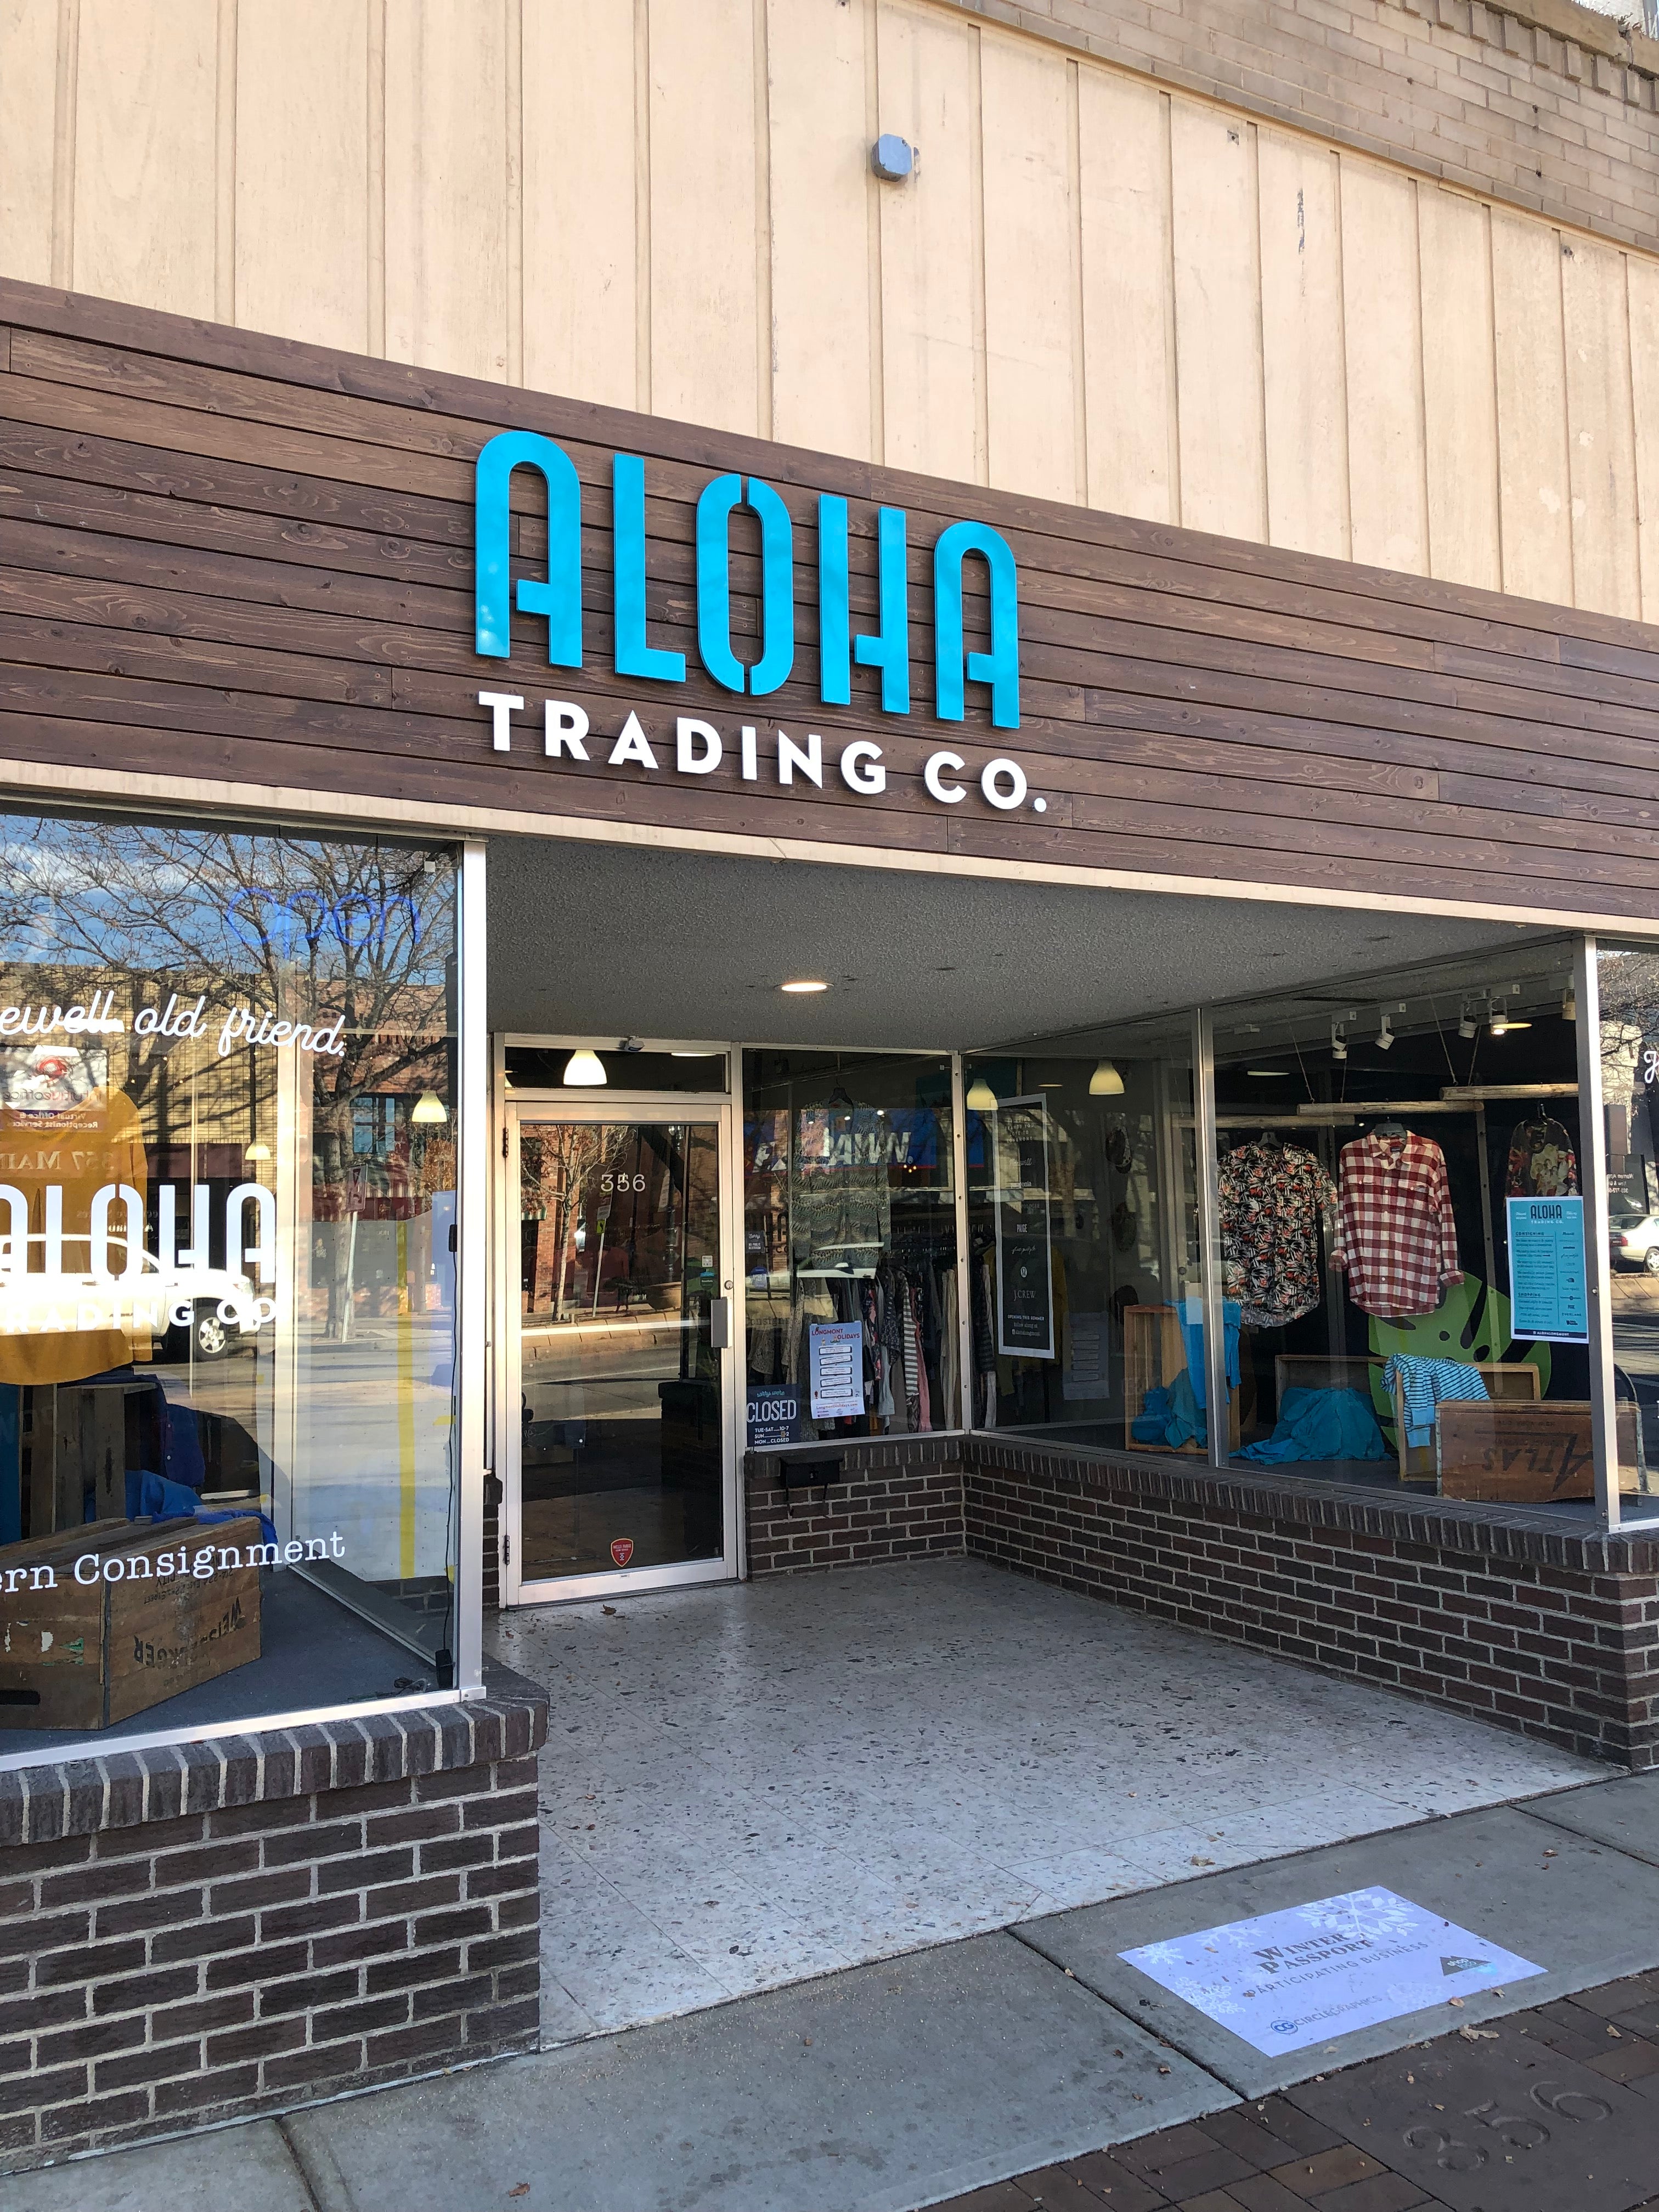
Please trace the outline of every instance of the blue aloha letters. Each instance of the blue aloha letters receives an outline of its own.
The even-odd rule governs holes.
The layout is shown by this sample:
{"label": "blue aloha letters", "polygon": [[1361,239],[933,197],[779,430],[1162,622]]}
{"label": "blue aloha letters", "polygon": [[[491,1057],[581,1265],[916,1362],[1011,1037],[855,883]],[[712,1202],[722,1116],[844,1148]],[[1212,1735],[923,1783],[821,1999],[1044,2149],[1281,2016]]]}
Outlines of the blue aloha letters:
{"label": "blue aloha letters", "polygon": [[[549,437],[528,431],[506,431],[487,441],[477,459],[475,643],[479,656],[510,659],[512,611],[546,620],[549,665],[582,666],[581,488],[570,458]],[[707,483],[696,503],[697,653],[707,672],[727,691],[757,697],[776,691],[790,677],[795,660],[794,524],[782,497],[764,481],[729,472]],[[940,720],[963,720],[966,682],[988,685],[994,726],[1019,726],[1018,569],[1007,541],[988,524],[964,520],[948,526],[933,545],[934,712]],[[850,619],[848,501],[825,493],[817,501],[820,697],[826,705],[850,705],[853,664],[879,670],[882,711],[902,715],[911,708],[908,520],[904,509],[882,507],[877,514],[878,627],[855,636]],[[647,642],[644,459],[619,453],[611,463],[615,672],[671,683],[685,680],[685,654]],[[752,665],[738,659],[731,635],[731,516],[741,506],[759,522],[761,652]],[[537,470],[546,486],[548,517],[544,574],[523,574],[512,592],[511,477],[520,466]],[[964,562],[982,561],[988,586],[989,650],[966,650],[963,603]]]}

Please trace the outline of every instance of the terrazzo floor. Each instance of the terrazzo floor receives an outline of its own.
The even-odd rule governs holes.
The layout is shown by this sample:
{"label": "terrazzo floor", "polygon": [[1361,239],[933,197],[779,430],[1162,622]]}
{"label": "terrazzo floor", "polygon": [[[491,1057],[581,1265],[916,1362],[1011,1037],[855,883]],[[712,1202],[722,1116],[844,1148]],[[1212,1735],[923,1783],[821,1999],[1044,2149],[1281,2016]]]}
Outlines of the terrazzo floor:
{"label": "terrazzo floor", "polygon": [[1607,1775],[1607,1768],[1389,1693],[1328,1678],[969,1560],[948,1559],[520,1611],[501,1616],[491,1639],[502,1661],[550,1690],[550,1735],[542,1759],[544,2044],[611,2031],[1041,1915]]}

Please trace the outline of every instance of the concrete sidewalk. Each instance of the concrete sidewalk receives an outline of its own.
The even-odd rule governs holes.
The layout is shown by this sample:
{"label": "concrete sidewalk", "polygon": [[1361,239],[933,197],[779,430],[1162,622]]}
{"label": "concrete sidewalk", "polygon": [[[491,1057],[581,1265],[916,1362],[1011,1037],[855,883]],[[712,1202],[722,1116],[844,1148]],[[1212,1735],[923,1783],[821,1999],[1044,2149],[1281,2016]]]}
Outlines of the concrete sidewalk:
{"label": "concrete sidewalk", "polygon": [[[495,2204],[555,2212],[905,2212],[1291,2089],[1465,2024],[1528,2011],[1659,1966],[1659,1775],[1598,1784],[1200,1878],[797,1984],[661,2023],[267,2121],[12,2179],[5,2199],[12,2212],[438,2212]],[[1507,1995],[1482,1993],[1272,2061],[1121,1963],[1124,1948],[1376,1882],[1521,1952],[1547,1970]]]}

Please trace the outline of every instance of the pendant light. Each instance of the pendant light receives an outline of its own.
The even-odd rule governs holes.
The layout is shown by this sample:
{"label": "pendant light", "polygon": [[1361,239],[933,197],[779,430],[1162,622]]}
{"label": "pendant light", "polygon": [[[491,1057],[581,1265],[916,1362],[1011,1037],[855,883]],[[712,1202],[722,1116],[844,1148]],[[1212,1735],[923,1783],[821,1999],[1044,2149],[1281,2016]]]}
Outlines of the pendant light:
{"label": "pendant light", "polygon": [[562,1084],[571,1086],[590,1086],[608,1085],[608,1076],[599,1056],[591,1049],[580,1048],[572,1054],[563,1070]]}
{"label": "pendant light", "polygon": [[428,1090],[422,1094],[411,1111],[410,1119],[413,1124],[424,1126],[446,1123],[448,1118],[447,1110],[435,1091]]}
{"label": "pendant light", "polygon": [[981,1073],[976,1076],[966,1093],[966,1105],[981,1113],[997,1110],[999,1103],[995,1093]]}
{"label": "pendant light", "polygon": [[1089,1085],[1090,1095],[1093,1097],[1119,1096],[1123,1094],[1125,1086],[1121,1074],[1110,1059],[1103,1058],[1097,1063],[1091,1077]]}

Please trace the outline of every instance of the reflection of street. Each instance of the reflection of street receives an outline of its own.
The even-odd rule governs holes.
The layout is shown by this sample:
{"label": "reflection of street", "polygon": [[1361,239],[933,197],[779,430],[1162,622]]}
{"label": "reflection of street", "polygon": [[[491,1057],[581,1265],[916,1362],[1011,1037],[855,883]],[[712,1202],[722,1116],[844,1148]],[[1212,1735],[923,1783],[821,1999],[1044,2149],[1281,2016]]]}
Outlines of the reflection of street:
{"label": "reflection of street", "polygon": [[684,1325],[674,1317],[654,1316],[609,1322],[525,1327],[523,1333],[523,1387],[527,1419],[565,1421],[602,1412],[609,1418],[658,1419],[661,1407],[656,1384],[679,1377]]}
{"label": "reflection of street", "polygon": [[276,1360],[268,1331],[256,1352],[238,1348],[219,1360],[158,1364],[154,1370],[171,1404],[226,1425],[222,1443],[228,1458],[240,1460],[274,1508],[280,1534],[307,1535],[338,1528],[349,1549],[345,1565],[367,1580],[397,1580],[402,1570],[400,1528],[405,1491],[412,1484],[416,1576],[442,1574],[453,1538],[449,1471],[453,1340],[449,1316],[440,1312],[380,1323],[343,1343],[303,1335],[295,1350],[297,1389],[292,1424],[281,1425]]}

